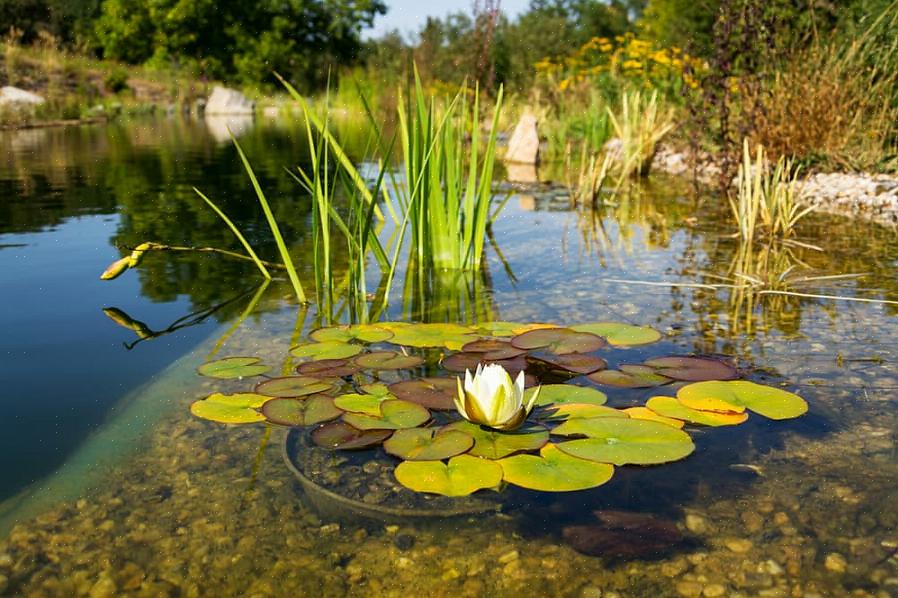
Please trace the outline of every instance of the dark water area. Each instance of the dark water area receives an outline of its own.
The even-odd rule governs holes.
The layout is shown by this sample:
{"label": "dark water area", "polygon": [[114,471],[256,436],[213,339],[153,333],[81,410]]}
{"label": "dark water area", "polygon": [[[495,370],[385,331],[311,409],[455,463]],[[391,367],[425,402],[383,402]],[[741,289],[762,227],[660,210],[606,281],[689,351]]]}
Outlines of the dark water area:
{"label": "dark water area", "polygon": [[[596,209],[571,206],[563,185],[496,183],[512,197],[493,228],[485,270],[472,278],[447,276],[422,291],[402,266],[384,320],[479,323],[501,320],[566,324],[607,320],[653,326],[664,338],[651,346],[611,348],[603,354],[611,367],[659,355],[698,354],[730,358],[747,378],[795,391],[809,403],[809,413],[795,420],[775,421],[753,416],[741,426],[693,429],[696,453],[681,461],[656,467],[620,467],[608,484],[589,491],[553,494],[513,490],[500,496],[504,512],[435,523],[411,520],[373,521],[353,511],[322,507],[283,462],[283,450],[296,452],[282,427],[224,426],[192,417],[189,404],[210,392],[248,390],[251,381],[222,382],[196,376],[195,367],[212,356],[256,355],[285,373],[297,365],[288,349],[327,319],[314,305],[299,308],[284,280],[263,287],[254,265],[209,254],[166,252],[147,255],[140,267],[111,282],[97,279],[105,266],[142,241],[240,250],[236,240],[192,190],[196,186],[223,207],[265,259],[276,259],[277,251],[226,131],[187,119],[155,119],[94,127],[0,133],[0,370],[5,388],[0,394],[0,468],[0,595],[331,596],[381,595],[584,596],[894,596],[898,585],[898,344],[898,244],[895,230],[835,216],[813,215],[800,224],[796,243],[739,248],[725,203],[711,192],[694,193],[687,181],[659,178]],[[304,130],[275,122],[258,121],[237,131],[282,226],[305,285],[311,286],[309,202],[283,170],[304,160]],[[611,407],[638,406],[664,389],[604,389]],[[342,469],[363,469],[370,455],[358,453]],[[119,325],[109,316],[143,323],[139,331]],[[549,166],[540,176],[562,180]]]}

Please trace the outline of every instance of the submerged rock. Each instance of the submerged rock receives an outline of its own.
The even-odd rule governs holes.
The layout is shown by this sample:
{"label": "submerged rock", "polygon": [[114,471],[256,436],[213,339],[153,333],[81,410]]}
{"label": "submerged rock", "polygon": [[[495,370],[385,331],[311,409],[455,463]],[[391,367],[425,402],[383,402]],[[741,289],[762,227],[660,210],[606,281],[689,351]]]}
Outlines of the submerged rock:
{"label": "submerged rock", "polygon": [[595,511],[595,516],[599,520],[599,524],[574,525],[563,528],[562,535],[566,543],[579,552],[593,556],[626,559],[656,556],[684,541],[684,537],[673,522],[647,514],[619,511]]}

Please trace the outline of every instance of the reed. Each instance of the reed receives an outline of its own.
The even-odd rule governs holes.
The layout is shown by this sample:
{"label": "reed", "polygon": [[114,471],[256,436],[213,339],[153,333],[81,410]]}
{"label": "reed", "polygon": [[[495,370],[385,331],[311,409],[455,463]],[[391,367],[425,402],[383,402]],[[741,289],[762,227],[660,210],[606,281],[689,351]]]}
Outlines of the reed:
{"label": "reed", "polygon": [[674,127],[673,114],[671,109],[662,107],[656,90],[647,96],[639,91],[634,92],[624,91],[621,96],[619,107],[617,111],[607,108],[610,122],[615,135],[619,142],[618,148],[615,150],[619,184],[630,177],[643,177],[648,175],[659,143]]}

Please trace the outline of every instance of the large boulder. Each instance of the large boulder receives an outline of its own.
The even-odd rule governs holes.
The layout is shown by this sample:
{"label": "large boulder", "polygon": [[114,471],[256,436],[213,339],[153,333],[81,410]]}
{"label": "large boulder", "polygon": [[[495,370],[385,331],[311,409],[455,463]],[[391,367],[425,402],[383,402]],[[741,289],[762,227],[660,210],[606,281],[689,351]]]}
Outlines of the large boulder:
{"label": "large boulder", "polygon": [[0,87],[0,107],[34,107],[45,103],[45,99],[41,96],[16,87],[9,86]]}
{"label": "large boulder", "polygon": [[521,117],[514,130],[508,144],[508,148],[503,160],[507,162],[529,164],[537,164],[539,159],[539,137],[537,129],[537,119],[531,112],[525,112]]}
{"label": "large boulder", "polygon": [[218,86],[216,86],[209,97],[205,106],[205,115],[250,115],[254,113],[255,103],[238,91]]}

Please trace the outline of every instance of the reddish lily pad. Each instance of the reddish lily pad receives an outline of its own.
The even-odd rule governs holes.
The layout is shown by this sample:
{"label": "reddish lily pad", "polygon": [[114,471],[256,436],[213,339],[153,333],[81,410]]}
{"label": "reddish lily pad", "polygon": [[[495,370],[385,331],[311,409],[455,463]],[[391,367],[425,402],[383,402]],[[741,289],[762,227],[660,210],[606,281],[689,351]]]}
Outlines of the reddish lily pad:
{"label": "reddish lily pad", "polygon": [[575,331],[567,328],[547,328],[528,331],[511,339],[511,344],[515,347],[528,350],[538,349],[559,355],[573,353],[587,353],[601,348],[606,345],[606,341],[602,338],[593,334]]}
{"label": "reddish lily pad", "polygon": [[671,379],[655,373],[653,369],[647,366],[629,365],[620,365],[620,370],[604,370],[588,375],[589,379],[600,384],[625,388],[648,388],[658,386],[669,383]]}
{"label": "reddish lily pad", "polygon": [[316,445],[327,448],[341,450],[355,450],[371,448],[380,444],[392,434],[391,430],[378,429],[372,430],[360,430],[342,421],[336,421],[324,425],[314,430],[311,434],[311,439]]}
{"label": "reddish lily pad", "polygon": [[446,459],[467,451],[474,445],[474,438],[463,432],[455,430],[440,430],[429,428],[398,429],[390,439],[384,443],[384,450],[389,453],[404,460],[425,461]]}
{"label": "reddish lily pad", "polygon": [[260,383],[255,388],[256,392],[270,397],[293,398],[322,393],[326,393],[335,389],[335,385],[328,381],[325,381],[318,378],[305,376],[289,376],[285,377],[273,378]]}
{"label": "reddish lily pad", "polygon": [[495,363],[506,369],[510,375],[515,376],[521,371],[525,370],[527,366],[527,362],[525,357],[521,356],[510,359],[498,360],[489,360],[484,358],[484,354],[480,353],[474,353],[462,352],[450,355],[444,358],[441,363],[442,367],[447,370],[454,372],[463,373],[467,370],[474,372],[479,364]]}
{"label": "reddish lily pad", "polygon": [[397,480],[404,486],[414,491],[431,493],[454,497],[466,496],[478,490],[497,487],[502,481],[502,469],[497,463],[468,455],[458,455],[450,459],[447,464],[440,461],[404,461],[397,466],[394,473]]}
{"label": "reddish lily pad", "polygon": [[353,341],[357,341],[365,343],[373,343],[385,341],[389,339],[393,336],[393,332],[377,325],[369,324],[361,324],[357,325],[343,325],[317,329],[309,335],[312,340],[319,342],[335,341],[345,343]]}
{"label": "reddish lily pad", "polygon": [[537,425],[532,425],[510,432],[503,432],[487,429],[466,421],[458,421],[444,426],[442,430],[456,430],[461,431],[473,437],[475,442],[469,453],[474,456],[496,460],[521,451],[534,451],[545,445],[549,439],[549,432],[544,427]]}
{"label": "reddish lily pad", "polygon": [[599,357],[591,355],[576,353],[541,357],[541,360],[552,366],[553,368],[577,374],[588,374],[607,368],[607,362],[603,359]]}
{"label": "reddish lily pad", "polygon": [[390,351],[377,351],[358,356],[354,361],[358,366],[366,369],[385,370],[391,370],[412,368],[423,364],[425,360],[419,356],[405,355],[401,353]]}
{"label": "reddish lily pad", "polygon": [[204,376],[223,379],[230,379],[256,376],[264,373],[268,371],[270,367],[260,363],[260,359],[256,357],[241,357],[235,356],[212,361],[202,364],[197,370],[199,374]]}
{"label": "reddish lily pad", "polygon": [[498,461],[503,470],[503,479],[512,484],[534,490],[553,492],[574,491],[597,487],[609,481],[613,475],[615,469],[612,465],[582,459],[568,455],[550,443],[540,449],[540,455],[515,455]]}
{"label": "reddish lily pad", "polygon": [[693,453],[694,445],[688,434],[664,423],[630,418],[603,417],[599,418],[569,420],[555,428],[552,433],[556,435],[569,436],[585,436],[585,438],[559,443],[558,448],[570,455],[589,460],[617,465],[634,464],[647,465],[679,460]]}
{"label": "reddish lily pad", "polygon": [[343,421],[361,430],[378,429],[388,429],[392,430],[417,427],[426,422],[430,419],[430,412],[425,408],[415,403],[395,399],[384,401],[380,403],[381,416],[375,416],[357,413],[348,413],[343,416]]}
{"label": "reddish lily pad", "polygon": [[301,364],[295,369],[298,373],[309,376],[340,378],[353,375],[362,369],[352,362],[346,359],[322,359]]}
{"label": "reddish lily pad", "polygon": [[417,379],[402,381],[392,384],[388,388],[397,398],[421,405],[429,409],[445,411],[451,411],[455,410],[454,398],[457,392],[457,384],[455,378],[426,377]]}
{"label": "reddish lily pad", "polygon": [[286,426],[305,426],[312,425],[335,419],[344,413],[335,406],[333,398],[323,395],[314,395],[307,398],[300,399],[292,398],[277,398],[268,400],[262,405],[261,412],[269,422]]}
{"label": "reddish lily pad", "polygon": [[733,366],[717,359],[698,357],[676,356],[647,359],[644,364],[656,369],[656,373],[672,379],[684,381],[729,380],[738,378],[738,372]]}
{"label": "reddish lily pad", "polygon": [[295,347],[291,351],[291,355],[300,358],[310,358],[318,360],[325,359],[342,359],[352,357],[359,354],[364,348],[360,345],[334,341],[327,341],[325,342],[311,343]]}
{"label": "reddish lily pad", "polygon": [[482,339],[465,344],[462,348],[462,352],[469,353],[482,353],[483,359],[491,361],[509,359],[525,354],[526,350],[514,347],[510,342],[493,339]]}

